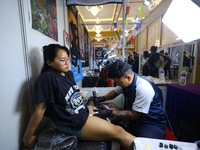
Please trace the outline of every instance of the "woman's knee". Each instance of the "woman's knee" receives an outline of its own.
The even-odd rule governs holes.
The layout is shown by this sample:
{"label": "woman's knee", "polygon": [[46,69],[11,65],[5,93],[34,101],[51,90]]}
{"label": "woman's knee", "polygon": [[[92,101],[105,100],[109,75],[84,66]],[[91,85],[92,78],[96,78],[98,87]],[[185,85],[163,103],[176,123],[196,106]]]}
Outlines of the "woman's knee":
{"label": "woman's knee", "polygon": [[115,134],[119,135],[120,136],[124,134],[126,134],[126,132],[121,126],[117,125],[115,125],[115,127],[113,129]]}

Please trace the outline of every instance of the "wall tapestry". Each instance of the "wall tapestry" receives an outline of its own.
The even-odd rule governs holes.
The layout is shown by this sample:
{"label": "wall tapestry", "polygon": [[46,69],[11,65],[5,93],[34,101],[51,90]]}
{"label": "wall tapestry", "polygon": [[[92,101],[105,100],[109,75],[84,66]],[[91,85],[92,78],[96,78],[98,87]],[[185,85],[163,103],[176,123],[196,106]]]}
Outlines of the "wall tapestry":
{"label": "wall tapestry", "polygon": [[57,41],[58,41],[58,34],[57,19],[57,15],[56,0],[31,0],[31,6],[32,24],[32,28],[51,38]]}

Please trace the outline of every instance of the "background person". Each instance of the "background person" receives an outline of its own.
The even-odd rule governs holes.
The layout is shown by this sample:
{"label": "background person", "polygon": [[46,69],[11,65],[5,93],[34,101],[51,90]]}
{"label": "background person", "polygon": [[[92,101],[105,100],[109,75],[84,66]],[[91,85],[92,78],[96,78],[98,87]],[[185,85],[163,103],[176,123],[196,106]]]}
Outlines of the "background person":
{"label": "background person", "polygon": [[138,69],[139,62],[139,58],[137,52],[133,52],[134,57],[134,61],[132,67],[133,72],[139,73],[138,72],[139,67]]}
{"label": "background person", "polygon": [[144,76],[148,76],[149,72],[149,62],[148,64],[149,56],[149,52],[148,51],[144,51],[143,54],[143,56],[141,64],[143,66],[142,71],[142,75]]}
{"label": "background person", "polygon": [[165,61],[166,63],[164,68],[165,72],[165,76],[166,78],[168,74],[168,78],[171,79],[172,79],[170,68],[171,60],[168,54],[169,53],[165,53],[165,58],[166,60]]}
{"label": "background person", "polygon": [[128,132],[139,137],[155,138],[160,139],[165,139],[166,133],[166,117],[162,107],[162,92],[158,86],[144,78],[133,72],[129,64],[119,60],[117,60],[110,68],[108,73],[108,77],[115,81],[118,86],[112,91],[108,93],[104,96],[94,99],[95,106],[101,104],[99,103],[104,101],[113,99],[119,95],[123,93],[125,98],[124,109],[119,108],[115,104],[111,103],[104,105],[100,105],[98,109],[99,113],[93,115],[97,116],[102,116],[106,117],[110,116],[109,110],[112,110],[112,116],[118,118],[113,120],[112,119],[112,123],[122,126]]}
{"label": "background person", "polygon": [[190,61],[189,57],[186,56],[186,51],[184,51],[183,63],[183,67],[186,71],[188,75],[189,72],[190,65]]}
{"label": "background person", "polygon": [[149,70],[149,75],[155,77],[159,78],[158,77],[158,71],[159,69],[155,67],[155,64],[157,60],[158,60],[160,55],[159,54],[158,52],[157,54],[157,47],[156,46],[152,46],[151,48],[151,52],[149,60],[150,69]]}
{"label": "background person", "polygon": [[129,55],[128,58],[128,64],[130,64],[132,66],[134,62],[133,58],[132,60],[132,55]]}
{"label": "background person", "polygon": [[[34,90],[34,101],[36,104],[36,108],[30,120],[24,136],[24,145],[30,148],[36,144],[37,140],[37,136],[33,135],[35,131],[42,119],[43,115],[49,117],[55,124],[57,129],[63,132],[75,135],[81,140],[96,141],[113,140],[119,142],[124,149],[128,149],[133,142],[135,137],[127,132],[122,128],[111,123],[103,119],[93,116],[89,116],[89,112],[93,113],[91,106],[85,106],[79,87],[75,83],[72,71],[69,70],[69,61],[68,57],[69,53],[68,49],[66,47],[55,44],[51,44],[43,47],[44,65],[42,69],[41,74],[38,78],[35,83]],[[112,111],[109,112],[112,113]]]}

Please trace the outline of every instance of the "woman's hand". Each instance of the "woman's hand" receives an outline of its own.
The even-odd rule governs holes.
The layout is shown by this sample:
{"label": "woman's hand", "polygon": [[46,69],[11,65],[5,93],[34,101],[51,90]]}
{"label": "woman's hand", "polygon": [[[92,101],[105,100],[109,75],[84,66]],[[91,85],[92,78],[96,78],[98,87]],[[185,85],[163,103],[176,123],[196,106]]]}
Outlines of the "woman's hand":
{"label": "woman's hand", "polygon": [[29,148],[33,148],[37,142],[38,141],[38,137],[33,135],[29,137],[24,137],[24,145]]}

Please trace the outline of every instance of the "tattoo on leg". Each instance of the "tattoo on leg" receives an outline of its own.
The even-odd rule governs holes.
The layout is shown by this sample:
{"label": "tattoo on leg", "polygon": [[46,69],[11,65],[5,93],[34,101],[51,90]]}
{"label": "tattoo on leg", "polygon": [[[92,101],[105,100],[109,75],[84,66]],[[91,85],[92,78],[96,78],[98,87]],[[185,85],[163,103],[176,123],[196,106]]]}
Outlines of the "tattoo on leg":
{"label": "tattoo on leg", "polygon": [[106,105],[110,108],[114,108],[114,105],[110,104]]}

